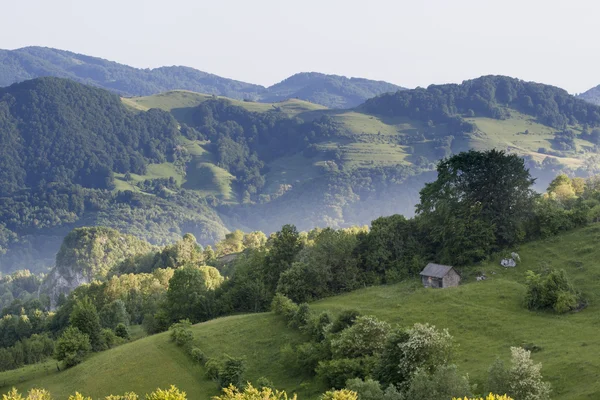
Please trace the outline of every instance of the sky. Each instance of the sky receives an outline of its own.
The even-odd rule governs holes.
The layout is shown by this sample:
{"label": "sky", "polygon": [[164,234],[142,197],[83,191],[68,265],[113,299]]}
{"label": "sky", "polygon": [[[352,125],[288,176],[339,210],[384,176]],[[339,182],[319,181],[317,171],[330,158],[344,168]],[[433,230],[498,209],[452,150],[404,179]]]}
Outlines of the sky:
{"label": "sky", "polygon": [[409,88],[461,81],[489,74],[500,74],[559,86],[573,93],[579,93],[600,84],[600,43],[597,26],[600,13],[600,1],[592,0],[308,0],[295,1],[273,0],[101,0],[1,0],[0,49],[13,49],[28,46],[47,46],[100,57],[141,68],[151,68],[168,65],[184,65],[229,78],[269,86],[297,72],[312,71],[381,80]]}

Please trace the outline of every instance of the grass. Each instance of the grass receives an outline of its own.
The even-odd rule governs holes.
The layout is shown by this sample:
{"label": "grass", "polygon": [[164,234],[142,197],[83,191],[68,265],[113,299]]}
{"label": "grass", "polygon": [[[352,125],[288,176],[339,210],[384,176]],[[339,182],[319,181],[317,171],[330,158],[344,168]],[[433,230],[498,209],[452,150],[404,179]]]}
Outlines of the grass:
{"label": "grass", "polygon": [[[595,225],[545,240],[530,243],[517,249],[523,262],[513,270],[499,267],[500,253],[489,262],[463,269],[463,283],[459,287],[440,290],[425,289],[415,280],[394,285],[372,287],[321,300],[310,305],[316,310],[339,310],[353,308],[395,324],[406,326],[419,322],[429,322],[440,328],[448,328],[458,344],[455,360],[463,374],[469,373],[471,380],[481,386],[485,382],[487,369],[497,356],[508,360],[510,347],[530,342],[543,349],[533,355],[534,361],[543,363],[542,374],[554,385],[553,399],[600,399],[600,367],[598,331],[600,327],[600,252],[600,225]],[[95,398],[110,393],[120,393],[130,389],[144,394],[158,386],[179,385],[192,399],[207,399],[217,393],[216,384],[204,378],[202,368],[193,365],[180,349],[169,342],[167,333],[142,339],[93,356],[82,364],[59,374],[52,362],[0,374],[6,392],[13,383],[21,390],[36,386],[49,388],[59,400],[76,390],[81,390]],[[219,357],[224,354],[245,356],[248,366],[247,379],[254,381],[263,375],[273,381],[276,387],[298,393],[300,399],[314,399],[325,389],[319,382],[298,377],[285,365],[280,353],[282,345],[303,340],[299,333],[287,327],[280,318],[269,313],[232,316],[215,320],[193,326],[196,344],[210,357]],[[564,315],[530,312],[523,307],[525,291],[524,278],[527,269],[538,271],[550,266],[565,269],[577,288],[583,292],[590,305],[580,312]],[[476,283],[474,275],[484,271],[489,279]]]}
{"label": "grass", "polygon": [[[133,109],[141,111],[146,111],[152,108],[159,108],[170,112],[178,119],[183,122],[189,122],[189,115],[191,109],[214,97],[211,95],[182,90],[176,90],[154,95],[141,97],[122,98],[122,102],[127,106]],[[276,110],[290,116],[294,116],[311,111],[327,109],[326,107],[306,101],[297,99],[289,99],[281,102],[273,103],[264,103],[249,101],[242,101],[219,96],[215,96],[220,99],[227,99],[234,105],[242,107],[252,112],[264,112]]]}
{"label": "grass", "polygon": [[[83,363],[63,372],[57,372],[55,362],[46,363],[0,374],[0,382],[6,382],[2,390],[5,394],[13,385],[23,392],[33,387],[43,387],[49,390],[56,400],[65,400],[76,391],[96,399],[112,394],[122,394],[129,390],[142,395],[156,389],[174,384],[187,393],[189,399],[207,399],[220,393],[215,383],[205,377],[203,369],[193,363],[183,350],[169,341],[168,332],[138,340],[92,356]],[[285,325],[279,318],[269,314],[235,316],[218,319],[194,326],[195,343],[209,357],[221,357],[225,354],[245,357],[248,369],[247,378],[252,382],[263,376],[267,376],[278,386],[309,394],[302,386],[303,381],[280,367],[281,356],[278,350],[285,344],[301,341],[300,335]]]}

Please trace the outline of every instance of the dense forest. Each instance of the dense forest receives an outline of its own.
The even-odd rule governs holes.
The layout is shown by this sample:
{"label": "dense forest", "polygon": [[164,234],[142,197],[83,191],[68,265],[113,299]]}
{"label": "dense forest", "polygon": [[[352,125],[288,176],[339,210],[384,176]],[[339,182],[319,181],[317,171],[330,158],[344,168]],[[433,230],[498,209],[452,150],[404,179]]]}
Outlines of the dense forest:
{"label": "dense forest", "polygon": [[485,76],[458,84],[432,85],[426,89],[420,88],[408,91],[400,91],[393,94],[383,94],[365,102],[362,108],[368,112],[389,116],[405,116],[425,121],[431,120],[435,123],[453,122],[468,132],[472,128],[465,122],[461,122],[463,117],[481,116],[498,119],[510,117],[510,108],[535,117],[544,124],[559,129],[565,129],[567,125],[584,124],[591,126],[600,126],[600,111],[598,107],[568,94],[565,90],[552,86],[529,82],[503,76]]}
{"label": "dense forest", "polygon": [[0,50],[0,87],[30,79],[47,76],[66,78],[82,83],[100,87],[127,96],[144,96],[179,89],[224,96],[240,100],[247,99],[270,102],[284,100],[290,98],[298,98],[333,108],[348,108],[357,106],[369,98],[382,93],[395,91],[403,88],[386,82],[314,73],[300,73],[268,88],[258,85],[237,81],[183,66],[173,66],[150,69],[139,69],[98,58],[66,51],[41,47],[28,47],[15,50]]}

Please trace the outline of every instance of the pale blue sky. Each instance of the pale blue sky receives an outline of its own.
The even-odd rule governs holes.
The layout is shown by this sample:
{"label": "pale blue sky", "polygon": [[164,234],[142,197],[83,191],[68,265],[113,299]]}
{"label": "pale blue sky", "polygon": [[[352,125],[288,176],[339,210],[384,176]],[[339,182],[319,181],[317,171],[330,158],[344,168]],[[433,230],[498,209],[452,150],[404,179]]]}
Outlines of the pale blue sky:
{"label": "pale blue sky", "polygon": [[101,0],[0,0],[0,48],[11,49],[31,45],[49,46],[101,57],[138,67],[156,67],[166,65],[186,65],[223,76],[268,86],[296,72],[315,71],[384,80],[407,87],[424,86],[433,83],[457,82],[486,74],[501,74],[560,86],[571,92],[581,92],[600,84],[600,42],[598,32],[600,1],[590,0],[412,0],[344,0],[212,0]]}

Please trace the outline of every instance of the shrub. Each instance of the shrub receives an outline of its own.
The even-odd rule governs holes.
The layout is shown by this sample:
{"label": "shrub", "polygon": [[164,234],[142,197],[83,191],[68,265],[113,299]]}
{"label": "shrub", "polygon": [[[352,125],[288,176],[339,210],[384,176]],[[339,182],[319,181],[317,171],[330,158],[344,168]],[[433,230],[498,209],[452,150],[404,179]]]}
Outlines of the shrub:
{"label": "shrub", "polygon": [[187,400],[186,393],[181,391],[174,386],[172,386],[166,390],[158,389],[154,392],[146,396],[146,400]]}
{"label": "shrub", "polygon": [[297,308],[292,318],[289,322],[289,327],[300,328],[306,328],[309,323],[311,315],[311,311],[309,305],[306,303],[301,303]]}
{"label": "shrub", "polygon": [[171,340],[175,342],[179,346],[185,346],[190,345],[193,340],[193,335],[191,331],[191,322],[186,319],[174,324],[169,328]]}
{"label": "shrub", "polygon": [[246,370],[245,361],[241,358],[237,358],[226,356],[226,358],[222,365],[221,369],[219,370],[218,377],[219,385],[223,388],[232,385],[239,387],[243,384],[243,376]]}
{"label": "shrub", "polygon": [[266,388],[270,389],[274,389],[274,385],[272,381],[267,378],[263,376],[264,377],[259,377],[256,382],[256,387],[259,388],[263,389]]}
{"label": "shrub", "polygon": [[469,382],[467,378],[459,375],[456,366],[451,365],[437,367],[433,373],[429,373],[421,369],[417,370],[411,381],[409,389],[407,393],[407,398],[414,399],[445,400],[455,396],[470,396],[471,394]]}
{"label": "shrub", "polygon": [[116,326],[115,330],[115,334],[119,337],[126,340],[130,340],[130,335],[128,327],[124,324],[120,323]]}
{"label": "shrub", "polygon": [[[260,388],[260,390],[249,384],[242,391],[232,385],[224,389],[222,395],[213,397],[213,400],[288,400],[288,396],[285,391],[275,391],[267,387]],[[289,400],[296,400],[297,398],[295,394]]]}
{"label": "shrub", "polygon": [[541,373],[542,364],[534,364],[531,358],[531,352],[519,347],[511,347],[511,367],[505,368],[502,362],[498,360],[492,365],[489,371],[488,384],[490,392],[505,393],[515,399],[540,400],[548,400],[551,390],[550,384],[543,381]]}
{"label": "shrub", "polygon": [[59,361],[63,361],[67,368],[71,367],[80,363],[84,358],[92,349],[88,335],[84,334],[78,329],[74,327],[68,327],[58,339],[55,348],[55,358]]}
{"label": "shrub", "polygon": [[110,329],[106,328],[107,329],[102,329],[101,334],[102,340],[108,348],[112,348],[114,346],[118,344],[119,339],[115,333]]}
{"label": "shrub", "polygon": [[356,319],[360,316],[360,312],[356,310],[343,310],[338,316],[333,323],[330,329],[330,333],[336,333],[340,332],[349,327],[353,325]]}
{"label": "shrub", "polygon": [[210,358],[206,361],[205,366],[205,376],[209,379],[217,381],[218,380],[220,371],[222,366],[221,367],[221,363],[218,359]]}
{"label": "shrub", "polygon": [[319,342],[325,339],[325,335],[327,330],[332,323],[332,319],[331,315],[327,312],[323,312],[318,315],[311,317],[305,329],[306,333],[310,335],[313,340]]}
{"label": "shrub", "polygon": [[195,347],[191,349],[190,354],[193,360],[201,364],[205,361],[205,354],[199,348]]}
{"label": "shrub", "polygon": [[316,369],[317,376],[324,380],[327,386],[339,389],[343,388],[347,380],[358,377],[363,378],[369,374],[373,367],[374,362],[373,358],[343,358],[319,362],[319,363]]}
{"label": "shrub", "polygon": [[2,400],[53,400],[49,392],[43,389],[31,389],[28,394],[26,398],[25,398],[18,392],[16,388],[13,387],[12,390],[2,396]]}
{"label": "shrub", "polygon": [[342,390],[330,391],[329,391],[325,393],[321,396],[321,400],[358,400],[358,398],[357,393],[347,389],[340,389]]}
{"label": "shrub", "polygon": [[546,309],[553,310],[558,313],[564,313],[574,309],[580,304],[580,297],[570,282],[564,270],[551,270],[544,276],[528,270],[526,280],[527,291],[526,298],[526,305],[529,310],[542,310]]}
{"label": "shrub", "polygon": [[295,315],[297,311],[299,306],[291,300],[285,296],[279,293],[274,296],[271,305],[271,309],[275,314],[284,316],[286,321],[290,321]]}
{"label": "shrub", "polygon": [[371,356],[380,353],[384,348],[387,336],[390,330],[390,326],[387,322],[381,321],[374,317],[370,316],[362,316],[356,318],[353,325],[347,328],[340,333],[339,337],[332,340],[331,345],[333,355],[337,358],[353,358]]}

